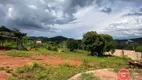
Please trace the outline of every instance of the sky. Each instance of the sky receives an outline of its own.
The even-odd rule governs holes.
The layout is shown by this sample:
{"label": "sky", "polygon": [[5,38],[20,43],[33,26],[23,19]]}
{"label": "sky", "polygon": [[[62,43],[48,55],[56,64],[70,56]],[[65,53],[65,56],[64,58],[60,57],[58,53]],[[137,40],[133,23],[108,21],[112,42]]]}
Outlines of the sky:
{"label": "sky", "polygon": [[46,37],[63,36],[70,38],[81,39],[83,34],[84,34],[89,31],[97,31],[97,33],[102,34],[107,34],[111,35],[115,39],[124,39],[137,38],[142,37],[142,0],[0,0],[0,25],[3,25],[11,29],[16,28],[20,30],[22,32],[27,33],[28,36],[42,36]]}

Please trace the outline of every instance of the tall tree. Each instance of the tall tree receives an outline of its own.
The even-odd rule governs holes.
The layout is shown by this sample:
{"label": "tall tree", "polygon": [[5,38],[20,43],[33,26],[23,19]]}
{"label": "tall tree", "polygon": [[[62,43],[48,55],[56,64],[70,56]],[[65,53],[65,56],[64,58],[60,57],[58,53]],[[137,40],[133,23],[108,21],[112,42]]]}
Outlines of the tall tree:
{"label": "tall tree", "polygon": [[84,48],[90,51],[91,51],[91,55],[94,56],[95,55],[102,56],[104,51],[105,43],[105,39],[104,41],[103,37],[96,33],[98,32],[95,31],[90,31],[92,32],[87,32],[87,33],[83,35],[83,41],[82,39],[84,47]]}
{"label": "tall tree", "polygon": [[17,29],[15,29],[12,31],[15,37],[17,37],[17,48],[21,50],[25,50],[26,49],[23,45],[23,37],[27,35],[26,33],[19,32],[21,31]]}

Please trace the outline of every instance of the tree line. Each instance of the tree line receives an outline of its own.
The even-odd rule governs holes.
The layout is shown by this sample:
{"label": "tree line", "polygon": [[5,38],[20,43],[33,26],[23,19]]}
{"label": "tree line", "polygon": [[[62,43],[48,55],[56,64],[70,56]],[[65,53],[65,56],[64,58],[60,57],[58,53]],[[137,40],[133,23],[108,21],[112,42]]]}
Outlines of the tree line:
{"label": "tree line", "polygon": [[95,31],[89,31],[91,32],[87,32],[87,33],[83,35],[83,39],[79,41],[77,40],[71,39],[67,40],[67,47],[70,51],[74,51],[72,50],[79,48],[85,50],[87,50],[91,52],[90,55],[92,56],[96,55],[99,56],[103,56],[104,51],[105,52],[107,52],[111,51],[113,53],[115,50],[115,42],[112,37],[113,36],[111,36],[107,34],[99,34]]}

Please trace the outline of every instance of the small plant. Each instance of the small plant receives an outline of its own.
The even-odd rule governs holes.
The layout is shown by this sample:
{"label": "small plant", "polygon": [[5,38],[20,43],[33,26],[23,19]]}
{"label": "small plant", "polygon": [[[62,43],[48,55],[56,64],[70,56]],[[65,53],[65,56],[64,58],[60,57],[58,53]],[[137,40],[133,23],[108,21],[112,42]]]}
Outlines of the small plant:
{"label": "small plant", "polygon": [[11,68],[8,66],[6,66],[6,68]]}
{"label": "small plant", "polygon": [[83,60],[83,64],[81,65],[86,66],[88,65],[88,60],[84,59]]}
{"label": "small plant", "polygon": [[12,69],[7,69],[6,71],[7,73],[11,73]]}
{"label": "small plant", "polygon": [[6,69],[4,67],[0,67],[0,71],[2,71]]}
{"label": "small plant", "polygon": [[53,51],[57,51],[59,49],[55,46],[48,46],[47,49]]}
{"label": "small plant", "polygon": [[120,68],[116,67],[112,70],[117,73],[119,70],[119,69]]}
{"label": "small plant", "polygon": [[141,73],[142,75],[142,69],[137,69],[135,70],[137,73]]}

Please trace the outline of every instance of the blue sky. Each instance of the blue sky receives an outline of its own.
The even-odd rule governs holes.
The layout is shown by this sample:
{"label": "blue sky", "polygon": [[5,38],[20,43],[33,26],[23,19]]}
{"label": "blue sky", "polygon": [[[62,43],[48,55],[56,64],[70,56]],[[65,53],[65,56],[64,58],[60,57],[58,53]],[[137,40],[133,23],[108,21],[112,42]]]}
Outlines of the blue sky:
{"label": "blue sky", "polygon": [[4,25],[8,27],[9,28],[17,28],[21,30],[23,32],[28,33],[29,36],[42,36],[51,37],[60,35],[71,38],[81,39],[83,34],[84,34],[89,31],[96,31],[99,33],[104,34],[108,34],[112,36],[116,39],[125,39],[142,37],[142,0],[0,0],[0,25]]}

